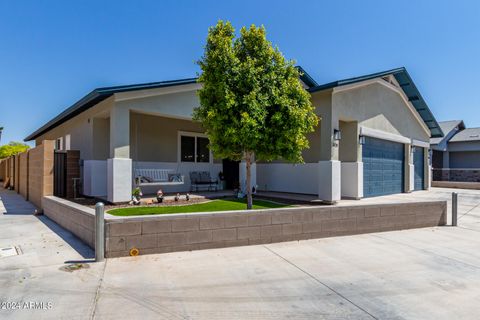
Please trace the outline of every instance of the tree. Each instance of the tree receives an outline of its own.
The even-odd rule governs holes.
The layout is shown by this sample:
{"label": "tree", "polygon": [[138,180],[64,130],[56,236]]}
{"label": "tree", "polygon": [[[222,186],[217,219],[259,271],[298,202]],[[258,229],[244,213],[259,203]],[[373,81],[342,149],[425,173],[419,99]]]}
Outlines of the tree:
{"label": "tree", "polygon": [[247,209],[252,209],[251,164],[257,160],[270,161],[280,158],[290,162],[303,163],[302,150],[309,147],[306,133],[312,132],[318,121],[311,103],[309,93],[303,88],[299,79],[300,74],[292,61],[287,61],[277,47],[273,47],[266,37],[266,28],[253,25],[248,29],[243,26],[239,37],[235,39],[235,31],[230,22],[219,21],[216,26],[209,28],[204,54],[198,63],[202,71],[198,79],[202,86],[198,93],[201,105],[194,110],[194,120],[200,121],[209,138],[209,146],[215,156],[235,160],[244,160],[246,164]]}
{"label": "tree", "polygon": [[10,142],[10,143],[6,145],[0,146],[0,159],[2,159],[24,152],[30,148],[28,145],[18,142]]}

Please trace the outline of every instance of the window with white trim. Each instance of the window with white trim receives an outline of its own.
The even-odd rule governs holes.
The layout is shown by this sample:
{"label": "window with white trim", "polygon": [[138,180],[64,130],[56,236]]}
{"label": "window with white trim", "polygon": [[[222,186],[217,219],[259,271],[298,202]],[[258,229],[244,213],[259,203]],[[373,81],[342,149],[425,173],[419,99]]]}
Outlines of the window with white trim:
{"label": "window with white trim", "polygon": [[55,150],[60,151],[62,150],[63,146],[63,137],[59,137],[61,138],[57,138],[56,141],[55,146]]}
{"label": "window with white trim", "polygon": [[209,163],[211,158],[210,151],[208,148],[208,138],[202,135],[189,134],[180,134],[180,162]]}

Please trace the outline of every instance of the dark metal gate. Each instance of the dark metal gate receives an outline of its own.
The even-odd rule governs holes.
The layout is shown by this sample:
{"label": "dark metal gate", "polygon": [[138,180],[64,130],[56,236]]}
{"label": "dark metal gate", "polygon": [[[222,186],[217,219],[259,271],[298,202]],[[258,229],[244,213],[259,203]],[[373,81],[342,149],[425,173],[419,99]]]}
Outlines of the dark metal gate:
{"label": "dark metal gate", "polygon": [[67,191],[67,151],[55,151],[54,156],[54,195],[58,197],[66,197]]}

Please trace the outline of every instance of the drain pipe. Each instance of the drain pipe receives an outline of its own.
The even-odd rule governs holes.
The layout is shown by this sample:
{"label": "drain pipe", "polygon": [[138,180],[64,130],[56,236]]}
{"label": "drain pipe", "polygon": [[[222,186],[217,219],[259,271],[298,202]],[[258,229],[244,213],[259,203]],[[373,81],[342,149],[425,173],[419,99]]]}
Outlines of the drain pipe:
{"label": "drain pipe", "polygon": [[102,202],[98,202],[95,206],[95,261],[100,262],[104,260],[104,251],[105,247],[104,240],[105,240],[104,233],[104,205]]}
{"label": "drain pipe", "polygon": [[452,192],[452,226],[457,226],[458,214],[458,193],[454,192]]}

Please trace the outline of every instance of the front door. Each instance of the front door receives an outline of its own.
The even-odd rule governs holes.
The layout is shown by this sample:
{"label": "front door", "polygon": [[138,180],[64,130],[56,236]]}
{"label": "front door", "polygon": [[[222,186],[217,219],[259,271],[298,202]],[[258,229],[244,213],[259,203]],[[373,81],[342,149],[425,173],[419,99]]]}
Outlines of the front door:
{"label": "front door", "polygon": [[234,161],[226,159],[223,159],[223,172],[226,185],[226,189],[232,190],[238,188],[239,186],[239,161]]}

